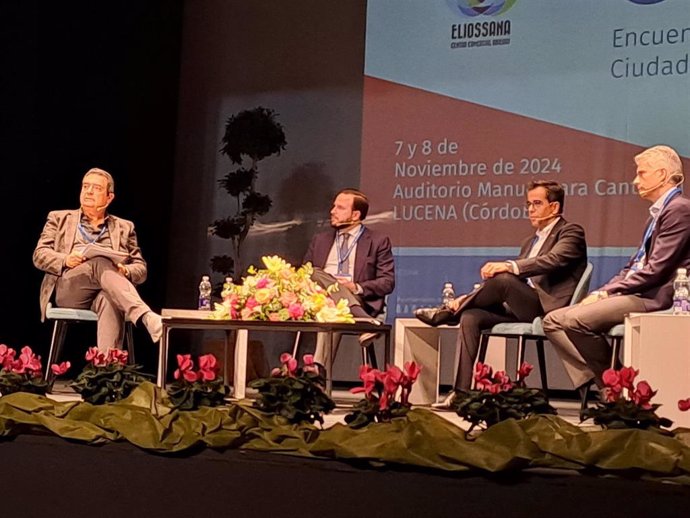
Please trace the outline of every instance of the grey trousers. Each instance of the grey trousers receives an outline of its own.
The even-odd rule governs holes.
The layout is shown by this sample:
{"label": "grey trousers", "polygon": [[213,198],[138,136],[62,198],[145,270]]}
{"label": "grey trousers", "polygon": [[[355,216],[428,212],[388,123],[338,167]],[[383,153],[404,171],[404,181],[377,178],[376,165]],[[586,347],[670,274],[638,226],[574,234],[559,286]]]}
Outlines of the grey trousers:
{"label": "grey trousers", "polygon": [[575,305],[553,311],[546,316],[543,323],[545,334],[558,353],[574,386],[579,387],[593,379],[599,387],[603,387],[602,378],[603,372],[610,367],[612,351],[605,335],[614,326],[623,322],[626,315],[633,312],[647,312],[644,299],[635,295],[611,296],[587,305]]}
{"label": "grey trousers", "polygon": [[97,332],[97,345],[99,350],[104,352],[111,348],[122,348],[125,318],[132,322],[137,322],[150,308],[142,300],[133,284],[121,274],[109,258],[95,257],[74,268],[65,270],[56,283],[56,302],[58,306],[79,309],[90,309],[98,314]]}

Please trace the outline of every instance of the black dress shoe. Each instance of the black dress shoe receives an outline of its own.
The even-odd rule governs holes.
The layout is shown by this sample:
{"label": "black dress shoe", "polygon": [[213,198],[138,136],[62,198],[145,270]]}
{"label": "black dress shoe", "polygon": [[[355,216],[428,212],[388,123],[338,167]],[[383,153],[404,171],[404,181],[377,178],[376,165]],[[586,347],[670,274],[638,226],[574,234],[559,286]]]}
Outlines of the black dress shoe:
{"label": "black dress shoe", "polygon": [[457,324],[458,320],[454,312],[443,306],[442,307],[432,308],[417,308],[414,313],[415,317],[424,323],[431,326],[438,326],[446,324]]}

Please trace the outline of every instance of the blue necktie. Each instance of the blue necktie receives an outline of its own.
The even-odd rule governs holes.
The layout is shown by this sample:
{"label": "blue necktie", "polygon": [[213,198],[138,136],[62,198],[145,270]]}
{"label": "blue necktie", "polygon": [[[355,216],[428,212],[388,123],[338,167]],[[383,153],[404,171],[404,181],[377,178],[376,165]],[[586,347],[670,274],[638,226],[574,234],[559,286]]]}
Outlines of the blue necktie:
{"label": "blue necktie", "polygon": [[344,233],[340,235],[342,239],[341,243],[338,266],[338,274],[345,275],[349,274],[349,262],[348,249],[349,233]]}

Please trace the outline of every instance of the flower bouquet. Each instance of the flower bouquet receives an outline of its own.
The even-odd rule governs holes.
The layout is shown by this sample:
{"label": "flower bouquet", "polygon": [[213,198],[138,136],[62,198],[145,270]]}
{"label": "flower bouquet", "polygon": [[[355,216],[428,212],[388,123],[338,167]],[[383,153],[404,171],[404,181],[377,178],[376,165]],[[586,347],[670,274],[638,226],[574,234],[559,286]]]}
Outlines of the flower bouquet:
{"label": "flower bouquet", "polygon": [[223,404],[228,393],[228,389],[219,373],[220,367],[215,356],[211,354],[202,355],[198,359],[199,367],[198,371],[194,371],[194,364],[190,354],[182,355],[177,354],[178,368],[174,373],[175,380],[167,390],[170,401],[173,406],[182,410],[194,410],[202,406],[216,407]]}
{"label": "flower bouquet", "polygon": [[[45,394],[49,385],[43,378],[42,373],[41,358],[33,353],[32,349],[28,346],[23,347],[18,357],[16,350],[0,343],[0,395],[5,395],[17,392],[27,392],[37,394]],[[69,367],[69,361],[59,365],[53,365],[53,372],[64,373]]]}
{"label": "flower bouquet", "polygon": [[127,364],[128,352],[117,349],[109,349],[107,354],[99,351],[97,347],[90,347],[85,356],[87,364],[71,385],[77,393],[81,395],[84,401],[94,404],[100,404],[118,401],[125,398],[141,383],[148,380],[150,376],[141,372],[141,366]]}
{"label": "flower bouquet", "polygon": [[549,404],[548,399],[542,390],[526,387],[525,378],[533,371],[533,366],[525,362],[519,368],[516,381],[512,382],[508,375],[503,371],[494,372],[489,365],[478,362],[475,367],[475,375],[476,389],[456,391],[457,396],[452,405],[457,414],[471,424],[469,432],[483,423],[487,428],[508,418],[521,419],[537,414],[555,414],[556,410]]}
{"label": "flower bouquet", "polygon": [[312,423],[316,421],[323,425],[323,415],[331,412],[335,406],[334,402],[324,391],[325,381],[313,359],[313,355],[304,355],[303,360],[303,366],[299,368],[297,360],[288,353],[283,353],[280,358],[282,364],[280,368],[274,368],[270,378],[265,378],[252,381],[250,387],[257,389],[260,395],[253,405],[262,411],[282,416],[292,423],[308,422]]}
{"label": "flower bouquet", "polygon": [[406,362],[403,370],[395,366],[389,366],[385,372],[375,369],[368,365],[361,365],[359,376],[364,386],[351,389],[351,393],[362,393],[366,396],[354,406],[352,412],[344,417],[346,422],[351,428],[361,428],[373,422],[386,422],[395,417],[404,417],[411,407],[409,400],[409,395],[413,385],[417,379],[421,369],[415,362]]}
{"label": "flower bouquet", "polygon": [[605,385],[604,394],[605,401],[597,403],[595,407],[586,409],[582,415],[582,421],[593,417],[594,423],[611,429],[632,428],[647,429],[652,428],[660,431],[660,427],[668,427],[672,425],[672,421],[666,418],[659,417],[656,412],[660,405],[651,403],[651,398],[656,394],[647,381],[639,381],[636,386],[634,381],[640,371],[630,367],[624,367],[619,370],[609,369],[604,372],[602,378]]}
{"label": "flower bouquet", "polygon": [[311,279],[313,268],[309,262],[297,269],[279,257],[275,256],[266,256],[261,259],[266,268],[258,270],[252,266],[248,269],[249,275],[243,279],[243,284],[226,283],[222,292],[223,303],[215,305],[211,318],[220,319],[260,320],[277,321],[308,321],[353,323],[354,319],[345,300],[340,300],[337,304],[328,295],[338,287],[334,285],[325,290]]}

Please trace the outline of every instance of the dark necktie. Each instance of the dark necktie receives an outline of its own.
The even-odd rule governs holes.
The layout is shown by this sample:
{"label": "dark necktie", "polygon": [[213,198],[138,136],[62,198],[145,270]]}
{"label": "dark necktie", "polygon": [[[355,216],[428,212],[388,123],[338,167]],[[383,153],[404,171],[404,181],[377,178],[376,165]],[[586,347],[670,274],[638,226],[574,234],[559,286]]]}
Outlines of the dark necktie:
{"label": "dark necktie", "polygon": [[341,243],[338,266],[338,274],[348,275],[349,271],[349,260],[348,251],[349,233],[344,233],[340,235],[342,239]]}

